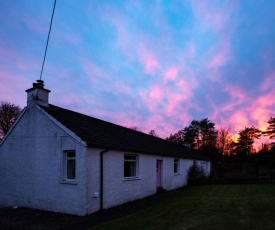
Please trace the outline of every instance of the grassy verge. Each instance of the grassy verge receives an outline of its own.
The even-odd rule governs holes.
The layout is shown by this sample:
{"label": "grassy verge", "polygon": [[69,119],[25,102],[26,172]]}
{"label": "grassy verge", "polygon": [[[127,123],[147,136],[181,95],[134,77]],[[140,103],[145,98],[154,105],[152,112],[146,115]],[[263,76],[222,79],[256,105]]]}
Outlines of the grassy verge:
{"label": "grassy verge", "polygon": [[226,185],[210,186],[192,187],[185,190],[178,196],[171,200],[163,202],[132,215],[124,217],[100,226],[93,228],[98,230],[119,229],[184,229],[188,230],[197,229],[211,230],[218,229],[226,230],[237,229],[263,229],[268,230],[275,229],[275,185]]}

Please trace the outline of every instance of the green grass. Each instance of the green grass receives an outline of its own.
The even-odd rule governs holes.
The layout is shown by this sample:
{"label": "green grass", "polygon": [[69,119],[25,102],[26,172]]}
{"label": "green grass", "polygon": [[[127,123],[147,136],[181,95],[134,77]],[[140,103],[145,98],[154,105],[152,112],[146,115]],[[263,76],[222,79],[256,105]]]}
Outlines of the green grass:
{"label": "green grass", "polygon": [[182,190],[182,193],[172,199],[165,201],[139,212],[93,228],[98,230],[119,229],[167,229],[171,230],[174,229],[191,230],[196,229],[211,230],[220,229],[224,230],[239,229],[247,229],[252,230],[254,229],[275,230],[275,185],[271,184],[262,184],[260,185],[225,185],[190,187]]}

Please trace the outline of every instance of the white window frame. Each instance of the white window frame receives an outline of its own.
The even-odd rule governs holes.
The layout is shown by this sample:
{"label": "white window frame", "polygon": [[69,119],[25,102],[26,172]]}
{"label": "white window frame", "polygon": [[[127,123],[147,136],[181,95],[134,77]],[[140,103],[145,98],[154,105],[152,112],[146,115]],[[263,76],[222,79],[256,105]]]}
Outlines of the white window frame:
{"label": "white window frame", "polygon": [[[64,155],[63,168],[63,177],[65,181],[72,182],[76,181],[76,151],[74,150],[70,150],[68,151],[64,151]],[[74,161],[73,168],[74,166],[74,172],[71,173],[75,176],[71,178],[68,178],[68,169],[69,161]],[[73,152],[74,156],[68,156],[68,154],[72,154]]]}
{"label": "white window frame", "polygon": [[[124,174],[124,178],[128,179],[131,178],[138,178],[138,173],[139,173],[138,169],[139,161],[138,155],[133,154],[129,154],[125,153],[124,156],[124,168],[123,172]],[[125,175],[125,164],[130,164],[130,171],[134,170],[132,171],[134,172],[130,172],[130,175]],[[125,159],[128,157],[132,157],[132,158],[134,157],[135,159]],[[131,166],[132,165],[134,166]],[[132,167],[134,168],[131,168]]]}
{"label": "white window frame", "polygon": [[174,158],[174,174],[179,174],[180,168],[180,159],[176,158]]}

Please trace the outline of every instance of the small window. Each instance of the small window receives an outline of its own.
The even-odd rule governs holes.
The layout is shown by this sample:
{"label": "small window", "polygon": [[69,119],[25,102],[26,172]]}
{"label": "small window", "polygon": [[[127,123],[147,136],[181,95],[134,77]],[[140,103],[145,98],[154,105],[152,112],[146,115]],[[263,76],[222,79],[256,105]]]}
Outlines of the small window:
{"label": "small window", "polygon": [[137,156],[135,155],[126,155],[125,153],[124,158],[124,177],[137,177]]}
{"label": "small window", "polygon": [[174,159],[174,173],[179,173],[179,159]]}
{"label": "small window", "polygon": [[65,179],[69,181],[75,180],[76,176],[76,156],[75,151],[67,151],[69,152],[65,152]]}

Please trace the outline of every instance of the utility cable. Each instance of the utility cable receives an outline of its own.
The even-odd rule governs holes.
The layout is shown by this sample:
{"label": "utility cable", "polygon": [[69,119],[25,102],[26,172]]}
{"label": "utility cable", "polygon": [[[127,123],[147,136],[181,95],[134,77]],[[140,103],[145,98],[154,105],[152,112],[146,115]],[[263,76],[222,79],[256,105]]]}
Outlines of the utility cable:
{"label": "utility cable", "polygon": [[44,64],[47,52],[48,44],[51,30],[52,24],[53,19],[55,10],[56,2],[56,0],[55,0],[53,10],[51,19],[50,26],[49,30],[48,35],[46,46],[44,57],[41,71],[40,75],[40,79],[41,81],[44,65]]}

